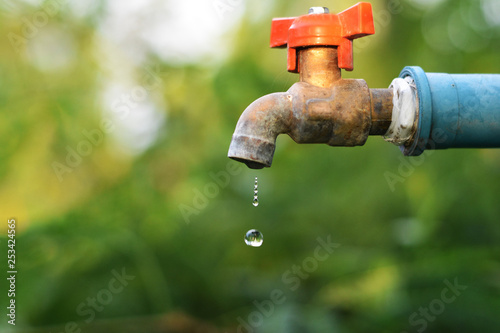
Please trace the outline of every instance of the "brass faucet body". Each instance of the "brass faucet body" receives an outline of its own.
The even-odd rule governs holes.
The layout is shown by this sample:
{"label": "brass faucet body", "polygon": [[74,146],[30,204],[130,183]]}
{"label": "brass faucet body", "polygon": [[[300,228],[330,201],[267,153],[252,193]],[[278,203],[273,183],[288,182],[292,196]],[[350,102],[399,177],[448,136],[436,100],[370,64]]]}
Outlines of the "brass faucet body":
{"label": "brass faucet body", "polygon": [[[309,47],[299,50],[300,81],[289,89],[297,103],[296,108],[301,109],[295,114],[303,116],[302,121],[307,127],[315,126],[317,130],[310,133],[299,131],[302,135],[296,138],[292,136],[296,142],[303,143],[321,142],[334,146],[359,146],[365,143],[369,134],[384,134],[391,123],[392,109],[392,91],[388,89],[369,89],[367,83],[360,79],[342,79],[341,70],[338,66],[337,51],[336,47]],[[311,139],[300,140],[304,135]]]}
{"label": "brass faucet body", "polygon": [[228,153],[229,157],[245,163],[248,167],[257,169],[271,166],[277,134],[286,133],[297,143],[325,143],[332,146],[359,146],[365,143],[369,135],[383,135],[390,125],[392,116],[392,89],[369,89],[365,81],[360,79],[343,79],[338,65],[337,48],[329,46],[315,46],[298,49],[297,63],[301,81],[294,84],[287,92],[270,94],[260,98],[250,105],[240,117]]}

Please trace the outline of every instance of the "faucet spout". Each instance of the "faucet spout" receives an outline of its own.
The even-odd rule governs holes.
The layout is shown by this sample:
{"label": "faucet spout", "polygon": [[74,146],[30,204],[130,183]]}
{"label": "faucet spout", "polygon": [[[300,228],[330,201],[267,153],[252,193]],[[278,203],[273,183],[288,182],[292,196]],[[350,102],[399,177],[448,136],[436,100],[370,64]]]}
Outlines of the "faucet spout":
{"label": "faucet spout", "polygon": [[291,122],[293,117],[292,102],[292,95],[283,91],[282,93],[274,93],[266,95],[256,100],[246,108],[240,117],[233,135],[228,154],[229,158],[245,163],[250,169],[260,169],[271,166],[275,148],[276,139],[279,134],[290,132]]}

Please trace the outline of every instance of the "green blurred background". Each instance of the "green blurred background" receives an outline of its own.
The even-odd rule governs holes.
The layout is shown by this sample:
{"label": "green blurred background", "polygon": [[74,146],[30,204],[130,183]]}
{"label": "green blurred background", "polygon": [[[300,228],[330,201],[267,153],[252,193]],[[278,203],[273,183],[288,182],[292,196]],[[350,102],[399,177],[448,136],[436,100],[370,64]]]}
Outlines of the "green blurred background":
{"label": "green blurred background", "polygon": [[[332,148],[325,145],[297,145],[289,137],[279,137],[272,169],[254,171],[225,157],[237,119],[246,106],[262,95],[288,89],[299,77],[286,72],[286,50],[268,49],[271,18],[304,15],[310,6],[325,6],[338,13],[357,1],[240,0],[156,1],[23,1],[3,0],[0,6],[0,115],[0,192],[2,275],[0,282],[1,332],[12,331],[6,317],[7,218],[17,219],[16,258],[16,332],[498,332],[500,328],[500,150],[456,150],[428,152],[414,160],[403,158],[398,148],[374,136],[361,148]],[[365,79],[371,88],[386,88],[406,65],[417,65],[429,72],[472,73],[500,73],[500,2],[496,0],[372,0],[376,34],[355,42],[355,70],[343,76]],[[264,232],[264,244],[259,248],[246,247],[242,236],[252,227]],[[339,245],[324,261],[314,260],[319,237]],[[448,303],[442,303],[447,281],[468,287]],[[260,205],[256,208],[251,205],[254,177],[258,177]],[[115,277],[126,272],[128,280],[120,282]],[[431,306],[429,318],[418,312]],[[280,290],[279,302],[271,301]],[[386,180],[396,174],[396,183]]]}

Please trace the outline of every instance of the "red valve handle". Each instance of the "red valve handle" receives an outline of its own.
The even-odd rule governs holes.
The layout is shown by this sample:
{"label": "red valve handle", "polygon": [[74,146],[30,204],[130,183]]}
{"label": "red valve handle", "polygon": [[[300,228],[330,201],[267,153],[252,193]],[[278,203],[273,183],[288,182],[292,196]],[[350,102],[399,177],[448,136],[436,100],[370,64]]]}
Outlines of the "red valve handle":
{"label": "red valve handle", "polygon": [[312,14],[288,18],[276,18],[272,20],[270,47],[288,47],[288,59],[287,63],[288,71],[298,73],[299,71],[299,65],[297,59],[297,49],[301,47],[314,46],[337,46],[338,52],[338,67],[349,71],[353,71],[353,56],[352,43],[354,39],[370,35],[375,33],[371,4],[366,2],[361,2],[337,14]]}

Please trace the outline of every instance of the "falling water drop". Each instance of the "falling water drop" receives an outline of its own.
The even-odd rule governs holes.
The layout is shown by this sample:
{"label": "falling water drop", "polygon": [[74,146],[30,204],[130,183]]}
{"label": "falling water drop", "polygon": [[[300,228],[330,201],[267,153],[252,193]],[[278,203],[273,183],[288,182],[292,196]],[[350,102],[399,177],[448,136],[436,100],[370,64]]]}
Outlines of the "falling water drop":
{"label": "falling water drop", "polygon": [[263,234],[259,231],[255,229],[250,229],[246,234],[244,239],[246,244],[249,246],[255,247],[259,247],[262,245],[263,241]]}
{"label": "falling water drop", "polygon": [[259,178],[255,177],[254,191],[254,195],[252,203],[255,207],[259,205],[258,194],[258,179]]}

